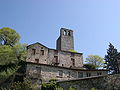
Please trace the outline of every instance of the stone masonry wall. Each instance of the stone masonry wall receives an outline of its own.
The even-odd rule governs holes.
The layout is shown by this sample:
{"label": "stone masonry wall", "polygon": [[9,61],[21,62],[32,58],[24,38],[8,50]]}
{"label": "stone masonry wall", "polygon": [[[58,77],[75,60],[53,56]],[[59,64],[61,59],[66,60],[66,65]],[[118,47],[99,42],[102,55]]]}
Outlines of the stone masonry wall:
{"label": "stone masonry wall", "polygon": [[61,50],[67,51],[72,50],[74,50],[74,41],[73,36],[61,36]]}
{"label": "stone masonry wall", "polygon": [[[55,56],[59,57],[58,58],[58,64],[56,65],[60,66],[67,67],[69,68],[72,67],[72,63],[71,59],[73,58],[75,61],[75,66],[73,67],[82,67],[83,65],[83,58],[82,53],[73,53],[71,52],[58,50],[52,49],[47,48],[39,44],[34,44],[30,46],[29,45],[27,58],[26,60],[27,62],[31,62],[45,64],[54,65],[55,61]],[[44,55],[41,54],[41,50],[45,51],[44,52]],[[33,54],[33,51],[31,50],[35,49],[35,54]],[[40,61],[36,62],[36,59]]]}
{"label": "stone masonry wall", "polygon": [[80,79],[74,80],[70,80],[58,82],[59,86],[63,87],[64,90],[69,90],[70,87],[72,87],[76,90],[91,90],[93,88],[96,90],[120,90],[120,74],[115,74],[117,75],[109,75],[97,77],[93,77]]}
{"label": "stone masonry wall", "polygon": [[[47,64],[48,58],[48,48],[45,47],[39,44],[36,44],[29,46],[27,53],[28,51],[28,53],[26,61],[29,62],[36,62],[35,59],[38,59],[39,60],[38,64],[39,63]],[[44,55],[42,55],[41,50],[45,51],[44,52]],[[33,54],[33,51],[31,50],[35,49],[35,54]]]}
{"label": "stone masonry wall", "polygon": [[61,28],[60,32],[60,36],[57,40],[57,44],[55,45],[57,45],[57,49],[60,50],[68,51],[72,49],[73,51],[74,49],[74,42],[73,31],[68,29],[62,28]]}
{"label": "stone masonry wall", "polygon": [[[97,76],[97,74],[98,72],[102,72],[102,75],[106,75],[107,73],[106,71],[91,71],[77,70],[66,68],[55,66],[46,65],[40,64],[28,63],[27,66],[26,73],[26,77],[31,78],[34,80],[36,80],[36,82],[40,82],[42,79],[42,82],[49,81],[51,79],[56,79],[60,81],[66,80],[77,79],[78,79],[78,72],[82,72],[83,73],[83,77],[80,78],[88,77],[86,75],[86,73],[91,73],[91,76]],[[59,71],[63,72],[62,73],[62,75],[60,75]]]}
{"label": "stone masonry wall", "polygon": [[[79,54],[76,53],[68,52],[58,50],[58,54],[53,53],[56,51],[52,49],[49,49],[49,57],[48,64],[52,64],[54,59],[54,56],[58,56],[58,60],[59,62],[58,66],[68,67],[68,68],[72,67],[72,63],[71,59],[73,58],[75,61],[75,67],[82,67],[83,65],[83,58],[82,54],[77,53]],[[74,54],[72,57],[71,54]]]}

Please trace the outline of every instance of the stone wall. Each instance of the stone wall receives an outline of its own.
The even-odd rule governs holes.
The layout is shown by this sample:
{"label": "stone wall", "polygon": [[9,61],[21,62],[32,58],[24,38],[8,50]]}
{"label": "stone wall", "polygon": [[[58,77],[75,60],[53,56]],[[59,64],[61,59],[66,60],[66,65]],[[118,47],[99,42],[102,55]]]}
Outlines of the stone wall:
{"label": "stone wall", "polygon": [[[48,48],[45,47],[37,43],[29,46],[27,51],[28,53],[27,52],[27,57],[26,61],[29,62],[33,62],[37,63],[36,60],[40,60],[37,62],[40,63],[47,64],[48,58]],[[44,52],[44,54],[43,56],[41,50],[45,51]],[[32,51],[35,50],[34,52]]]}
{"label": "stone wall", "polygon": [[92,90],[93,87],[95,90],[120,90],[120,74],[115,74],[117,75],[109,75],[96,77],[92,77],[80,79],[74,80],[70,80],[58,82],[59,86],[63,87],[64,90],[69,90],[70,87],[72,87],[76,90]]}
{"label": "stone wall", "polygon": [[[72,63],[71,59],[74,59],[75,60],[75,64],[74,67],[82,67],[83,65],[83,57],[82,53],[76,53],[65,51],[57,50],[53,49],[49,49],[49,48],[43,46],[43,45],[36,43],[37,44],[30,45],[28,48],[28,53],[26,61],[29,62],[39,63],[44,64],[54,65],[56,63],[55,58],[56,55],[58,59],[57,66],[60,66],[69,67],[67,68],[72,67]],[[41,50],[45,51],[44,52],[44,55],[42,55]],[[38,61],[38,62],[36,61],[37,59]],[[34,52],[35,49],[35,54]]]}
{"label": "stone wall", "polygon": [[119,73],[120,71],[120,58],[118,61]]}
{"label": "stone wall", "polygon": [[[56,79],[60,81],[67,80],[77,79],[80,78],[87,77],[87,73],[91,73],[91,76],[97,76],[97,73],[100,72],[103,74],[101,75],[106,75],[107,73],[107,71],[97,70],[95,71],[94,69],[93,71],[85,70],[76,69],[68,68],[57,66],[48,65],[40,64],[31,63],[27,63],[26,73],[26,77],[31,78],[34,80],[36,80],[36,82],[40,82],[42,79],[42,82],[45,82],[50,80],[51,79]],[[79,76],[78,72],[83,73],[82,77],[79,77]]]}
{"label": "stone wall", "polygon": [[57,40],[57,49],[60,50],[68,51],[72,49],[73,51],[74,49],[74,44],[73,31],[68,29],[62,28],[61,28],[60,32],[60,36]]}
{"label": "stone wall", "polygon": [[59,62],[58,66],[68,67],[69,68],[73,66],[72,63],[71,59],[73,58],[75,61],[75,66],[73,67],[82,67],[83,65],[83,58],[82,53],[75,53],[58,50],[57,52],[59,53],[55,54],[55,50],[53,49],[49,49],[49,58],[48,62],[49,64],[53,64],[54,56],[58,56],[58,60]]}

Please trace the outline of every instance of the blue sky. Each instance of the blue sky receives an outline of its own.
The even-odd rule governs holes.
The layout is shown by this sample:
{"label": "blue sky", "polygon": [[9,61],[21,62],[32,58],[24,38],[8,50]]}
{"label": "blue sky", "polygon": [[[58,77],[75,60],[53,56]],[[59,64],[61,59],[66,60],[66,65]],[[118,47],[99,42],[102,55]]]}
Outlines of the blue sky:
{"label": "blue sky", "polygon": [[109,42],[111,42],[119,51],[120,49],[120,0],[0,0],[0,28],[5,27],[9,27],[15,29],[21,36],[21,43],[26,43],[31,44],[37,42],[39,42],[45,45],[50,48],[55,48],[56,46],[56,39],[57,39],[59,35],[59,31],[62,27],[74,30],[75,48],[76,51],[81,52],[84,54],[84,58],[88,55],[93,54],[98,55],[102,57],[106,54],[106,50],[108,47]]}

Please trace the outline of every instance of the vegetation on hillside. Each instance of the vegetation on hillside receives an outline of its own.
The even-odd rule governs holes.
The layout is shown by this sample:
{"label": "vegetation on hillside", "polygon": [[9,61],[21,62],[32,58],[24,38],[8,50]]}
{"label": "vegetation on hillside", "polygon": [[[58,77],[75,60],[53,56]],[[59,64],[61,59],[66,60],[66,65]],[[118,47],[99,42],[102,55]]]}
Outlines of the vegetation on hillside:
{"label": "vegetation on hillside", "polygon": [[20,63],[23,62],[26,58],[26,48],[27,44],[21,44],[19,43],[20,37],[20,35],[14,30],[10,28],[6,27],[5,27],[1,29],[0,30],[0,84],[6,80],[11,76],[14,76],[17,70],[18,71],[20,67],[21,69],[22,64]]}

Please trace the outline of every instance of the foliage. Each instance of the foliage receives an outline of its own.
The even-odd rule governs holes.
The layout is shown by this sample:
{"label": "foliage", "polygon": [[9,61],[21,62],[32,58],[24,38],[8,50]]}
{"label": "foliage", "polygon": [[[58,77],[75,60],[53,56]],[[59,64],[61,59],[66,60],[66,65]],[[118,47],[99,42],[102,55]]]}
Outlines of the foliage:
{"label": "foliage", "polygon": [[59,86],[58,86],[56,82],[58,80],[56,79],[51,79],[50,78],[49,83],[43,83],[41,89],[42,90],[64,90]]}
{"label": "foliage", "polygon": [[13,50],[12,47],[11,47],[7,45],[4,45],[0,46],[0,80],[4,80],[5,79],[14,73],[15,73],[15,72],[17,69],[18,68],[17,63],[17,59]]}
{"label": "foliage", "polygon": [[12,47],[6,45],[2,45],[1,47],[0,45],[0,65],[3,65],[11,63],[15,63],[17,61],[17,57],[16,57],[14,52],[12,48]]}
{"label": "foliage", "polygon": [[71,87],[70,86],[69,90],[77,90],[75,88]]}
{"label": "foliage", "polygon": [[77,53],[78,52],[72,49],[68,50],[71,52]]}
{"label": "foliage", "polygon": [[105,63],[107,70],[108,68],[111,74],[115,74],[119,73],[118,61],[120,57],[120,56],[116,48],[115,48],[110,42],[109,47],[107,50],[107,55],[105,55]]}
{"label": "foliage", "polygon": [[30,81],[26,79],[25,78],[24,82],[16,82],[12,83],[12,84],[9,88],[5,89],[5,88],[1,90],[39,90],[36,84],[32,84],[31,81]]}
{"label": "foliage", "polygon": [[96,69],[103,67],[104,67],[104,61],[102,60],[105,60],[101,57],[97,55],[88,55],[88,57],[87,57],[85,62],[87,62],[87,64],[93,64],[94,65]]}
{"label": "foliage", "polygon": [[[10,77],[11,76],[17,71],[18,67],[11,66],[13,67],[11,68],[12,67],[8,68],[9,67],[5,68],[5,70],[4,71],[0,72],[0,82],[4,81]],[[3,70],[3,68],[1,69]]]}
{"label": "foliage", "polygon": [[49,82],[56,83],[58,80],[55,78],[53,78],[49,80]]}
{"label": "foliage", "polygon": [[54,83],[43,83],[41,89],[44,90],[55,90],[56,86],[56,84]]}
{"label": "foliage", "polygon": [[20,37],[20,35],[14,30],[10,28],[6,27],[5,27],[1,29],[0,30],[0,44],[3,45],[7,45],[14,46],[18,41],[19,43]]}
{"label": "foliage", "polygon": [[97,69],[96,68],[96,66],[92,64],[84,64],[83,67],[89,70]]}
{"label": "foliage", "polygon": [[16,56],[19,61],[22,60],[22,61],[26,60],[27,54],[27,49],[26,51],[27,44],[16,44],[13,48],[14,52]]}
{"label": "foliage", "polygon": [[93,90],[97,90],[99,89],[93,88],[90,89]]}
{"label": "foliage", "polygon": [[14,74],[17,70],[18,69],[22,67],[21,61],[22,59],[22,61],[26,59],[26,50],[24,49],[20,49],[23,48],[22,45],[16,48],[17,47],[11,47],[8,45],[3,45],[1,46],[0,47],[0,80],[4,79],[8,77],[13,73]]}
{"label": "foliage", "polygon": [[27,55],[26,48],[27,44],[22,44],[18,43],[20,38],[20,36],[15,30],[8,28],[5,27],[5,28],[0,29],[0,81],[2,81],[3,79],[3,81],[13,74],[15,74],[16,71],[21,70],[20,68],[22,67],[22,61],[26,60],[26,53]]}

